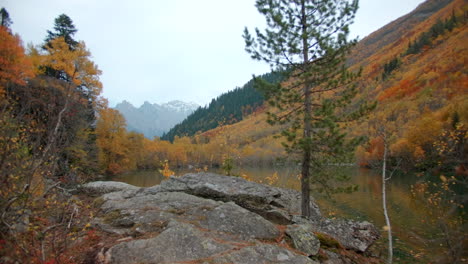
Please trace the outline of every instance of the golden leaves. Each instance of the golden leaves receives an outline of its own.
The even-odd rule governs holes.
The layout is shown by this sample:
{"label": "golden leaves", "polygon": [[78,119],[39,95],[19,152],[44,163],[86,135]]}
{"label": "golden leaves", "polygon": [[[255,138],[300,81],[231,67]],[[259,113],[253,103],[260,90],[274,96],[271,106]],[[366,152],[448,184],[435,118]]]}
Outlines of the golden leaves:
{"label": "golden leaves", "polygon": [[267,180],[269,185],[273,185],[277,183],[279,179],[278,174],[277,172],[274,172],[273,175],[266,177],[266,181]]}
{"label": "golden leaves", "polygon": [[79,42],[75,49],[70,49],[68,45],[63,37],[59,37],[52,40],[46,46],[47,54],[43,56],[42,61],[43,66],[49,67],[66,75],[66,79],[75,85],[83,85],[90,91],[90,95],[95,97],[101,93],[102,88],[102,84],[99,80],[99,76],[102,72],[98,68],[90,59],[91,53],[87,50],[84,42]]}
{"label": "golden leaves", "polygon": [[160,172],[164,177],[169,178],[169,177],[174,175],[175,174],[171,169],[170,171],[169,164],[168,160],[165,160],[162,164],[162,170],[160,170]]}

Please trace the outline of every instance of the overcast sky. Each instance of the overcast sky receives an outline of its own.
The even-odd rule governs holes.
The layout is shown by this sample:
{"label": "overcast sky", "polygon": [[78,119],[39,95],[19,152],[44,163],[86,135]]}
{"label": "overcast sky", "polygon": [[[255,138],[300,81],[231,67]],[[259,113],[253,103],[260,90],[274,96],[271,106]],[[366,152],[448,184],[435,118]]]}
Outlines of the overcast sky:
{"label": "overcast sky", "polygon": [[[242,33],[244,27],[261,27],[264,23],[264,18],[255,9],[253,0],[0,0],[0,6],[7,9],[13,22],[12,29],[21,36],[25,44],[30,43],[41,44],[46,35],[46,31],[53,28],[55,18],[64,13],[70,16],[78,30],[75,39],[83,40],[93,55],[93,60],[103,72],[101,79],[104,86],[103,95],[109,99],[111,106],[125,99],[138,106],[147,101],[154,103],[163,103],[172,100],[179,100],[206,105],[213,98],[247,82],[253,74],[261,74],[269,71],[269,67],[264,63],[251,60],[245,51]],[[354,24],[351,28],[351,34],[362,38],[413,9],[424,0],[362,0]]]}

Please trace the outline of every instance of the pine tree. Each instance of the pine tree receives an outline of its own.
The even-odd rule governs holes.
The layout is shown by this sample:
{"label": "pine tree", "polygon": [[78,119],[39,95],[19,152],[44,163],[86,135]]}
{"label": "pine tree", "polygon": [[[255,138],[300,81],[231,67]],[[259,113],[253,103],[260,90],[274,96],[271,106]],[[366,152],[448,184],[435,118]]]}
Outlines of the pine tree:
{"label": "pine tree", "polygon": [[[259,79],[257,83],[264,90],[270,105],[276,109],[267,115],[270,124],[289,124],[281,133],[288,140],[284,144],[287,151],[302,156],[301,186],[302,198],[301,208],[303,217],[310,218],[310,183],[318,183],[327,188],[328,177],[319,177],[319,173],[327,163],[348,152],[358,140],[345,140],[346,135],[342,129],[342,122],[356,117],[368,110],[367,106],[355,106],[344,111],[343,107],[349,104],[356,91],[356,86],[352,84],[358,75],[347,71],[345,64],[345,57],[356,41],[347,41],[349,23],[351,23],[358,8],[358,1],[336,0],[256,0],[256,9],[266,17],[267,29],[262,33],[259,29],[255,29],[256,37],[252,36],[246,27],[243,35],[246,45],[246,51],[251,54],[253,59],[267,62],[274,68],[285,72],[288,81],[275,85],[269,84]],[[311,172],[314,177],[311,182]]]}
{"label": "pine tree", "polygon": [[9,28],[12,23],[13,23],[9,15],[9,14],[6,9],[2,7],[0,10],[0,17],[1,21],[0,26],[2,26],[6,28]]}
{"label": "pine tree", "polygon": [[55,21],[54,27],[54,31],[52,31],[48,30],[46,40],[45,38],[46,45],[50,45],[50,41],[59,37],[63,37],[66,43],[69,45],[70,49],[74,49],[78,45],[78,41],[77,41],[72,37],[76,34],[77,30],[75,27],[71,18],[65,14],[62,14],[56,18]]}

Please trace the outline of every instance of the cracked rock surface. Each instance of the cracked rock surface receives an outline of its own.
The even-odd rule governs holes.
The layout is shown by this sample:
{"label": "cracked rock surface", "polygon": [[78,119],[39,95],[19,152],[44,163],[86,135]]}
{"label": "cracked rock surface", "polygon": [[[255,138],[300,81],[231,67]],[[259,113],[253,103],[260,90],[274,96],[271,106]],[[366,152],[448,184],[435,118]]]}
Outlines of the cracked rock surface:
{"label": "cracked rock surface", "polygon": [[310,205],[314,216],[309,220],[300,217],[300,192],[250,182],[240,178],[224,176],[210,173],[186,174],[179,178],[172,177],[156,186],[144,188],[113,182],[101,182],[89,183],[80,187],[85,194],[101,194],[96,203],[100,210],[100,215],[93,222],[94,226],[108,233],[127,238],[123,241],[118,241],[110,247],[102,250],[98,263],[240,263],[244,264],[259,263],[347,263],[345,256],[328,254],[323,249],[321,254],[329,257],[320,259],[320,240],[314,235],[323,233],[337,240],[343,248],[362,253],[378,238],[379,234],[373,225],[367,222],[358,222],[347,220],[334,220],[323,218],[313,199]]}

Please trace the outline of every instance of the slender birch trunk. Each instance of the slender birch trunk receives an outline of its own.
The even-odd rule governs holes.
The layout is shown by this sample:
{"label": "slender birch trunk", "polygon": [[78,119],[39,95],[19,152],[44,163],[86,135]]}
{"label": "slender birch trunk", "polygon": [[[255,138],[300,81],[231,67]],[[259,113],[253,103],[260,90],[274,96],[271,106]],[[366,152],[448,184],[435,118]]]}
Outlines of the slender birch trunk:
{"label": "slender birch trunk", "polygon": [[386,176],[386,172],[387,150],[388,146],[387,145],[386,137],[384,135],[384,154],[383,158],[382,177],[382,198],[383,208],[386,224],[388,235],[388,256],[387,263],[390,264],[392,263],[393,255],[393,248],[392,235],[390,219],[388,213],[386,201],[386,181],[388,180]]}

